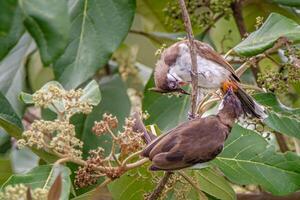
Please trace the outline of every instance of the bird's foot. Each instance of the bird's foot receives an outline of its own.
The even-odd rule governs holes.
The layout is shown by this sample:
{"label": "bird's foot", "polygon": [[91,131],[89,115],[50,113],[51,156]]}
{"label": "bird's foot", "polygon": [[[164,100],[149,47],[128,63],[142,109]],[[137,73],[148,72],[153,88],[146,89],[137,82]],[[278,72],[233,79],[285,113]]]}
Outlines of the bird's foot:
{"label": "bird's foot", "polygon": [[197,114],[192,114],[192,112],[190,111],[188,111],[188,120],[191,120],[196,118],[197,116]]}

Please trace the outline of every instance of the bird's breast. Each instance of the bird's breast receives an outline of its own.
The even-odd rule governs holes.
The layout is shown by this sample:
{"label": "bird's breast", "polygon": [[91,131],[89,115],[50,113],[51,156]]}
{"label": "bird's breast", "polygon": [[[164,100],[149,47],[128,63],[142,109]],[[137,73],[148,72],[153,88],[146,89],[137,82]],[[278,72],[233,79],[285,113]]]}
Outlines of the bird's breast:
{"label": "bird's breast", "polygon": [[[197,66],[198,80],[198,84],[200,87],[207,88],[219,88],[224,81],[228,80],[231,73],[225,68],[219,64],[215,62],[208,59],[202,57],[198,55],[197,58]],[[190,54],[188,53],[183,53],[176,61],[171,67],[169,73],[174,74],[175,74],[179,77],[184,81],[189,82],[191,82],[191,67],[192,69]]]}

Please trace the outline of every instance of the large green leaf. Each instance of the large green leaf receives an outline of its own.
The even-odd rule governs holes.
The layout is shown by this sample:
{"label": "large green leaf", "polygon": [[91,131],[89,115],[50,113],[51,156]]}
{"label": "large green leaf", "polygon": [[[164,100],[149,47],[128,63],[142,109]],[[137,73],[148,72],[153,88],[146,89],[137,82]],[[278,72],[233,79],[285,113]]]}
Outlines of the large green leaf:
{"label": "large green leaf", "polygon": [[241,55],[248,56],[252,56],[261,53],[267,49],[273,46],[277,39],[283,36],[287,37],[290,40],[296,42],[300,41],[300,28],[299,24],[292,20],[286,17],[276,13],[271,13],[270,15],[260,28],[256,31],[252,33],[244,40],[235,47],[234,46],[234,51]]}
{"label": "large green leaf", "polygon": [[33,169],[29,172],[25,174],[21,174],[13,175],[4,183],[1,189],[2,190],[8,185],[23,184],[33,189],[38,188],[50,189],[56,178],[59,174],[61,174],[62,180],[62,191],[63,191],[60,197],[61,200],[68,200],[71,186],[70,174],[71,174],[70,170],[66,167],[62,165],[43,165]]}
{"label": "large green leaf", "polygon": [[21,102],[19,102],[17,97],[22,90],[24,90],[25,84],[25,70],[24,65],[26,56],[35,48],[30,44],[32,44],[32,40],[28,34],[24,34],[18,43],[10,52],[0,63],[0,91],[5,95],[19,115],[20,117],[23,109]]}
{"label": "large green leaf", "polygon": [[0,185],[1,185],[10,177],[12,173],[12,169],[10,160],[8,159],[0,158]]}
{"label": "large green leaf", "polygon": [[104,148],[109,152],[111,144],[110,143],[111,139],[109,135],[104,135],[99,137],[92,133],[92,128],[94,124],[94,121],[98,121],[102,119],[102,115],[105,113],[110,113],[118,117],[119,123],[119,128],[121,128],[124,120],[129,114],[131,105],[130,106],[130,101],[127,95],[127,89],[125,85],[118,75],[111,77],[106,77],[102,82],[101,80],[100,85],[102,96],[102,100],[93,110],[87,117],[82,116],[75,116],[72,121],[76,126],[77,137],[83,141],[84,143],[83,151],[85,156],[87,156],[88,150],[95,149],[100,146]]}
{"label": "large green leaf", "polygon": [[264,120],[264,123],[274,130],[287,135],[291,136],[296,137],[299,139],[300,139],[300,134],[299,129],[300,131],[300,119],[298,118],[299,119],[289,116],[287,116],[273,112],[272,111],[267,114],[269,114],[268,118]]}
{"label": "large green leaf", "polygon": [[49,64],[57,59],[63,52],[68,43],[69,32],[70,28],[70,21],[68,13],[67,5],[67,1],[57,0],[49,0],[45,1],[37,0],[21,0],[19,1],[25,17],[24,23],[27,29],[35,40],[40,51],[42,59],[45,65],[49,65]]}
{"label": "large green leaf", "polygon": [[150,179],[153,179],[152,174],[148,171],[147,167],[143,166],[128,172],[108,185],[109,190],[114,200],[137,200],[144,199],[144,194],[148,192],[151,192],[155,187],[155,183]]}
{"label": "large green leaf", "polygon": [[236,125],[233,129],[225,145],[223,152],[213,161],[230,180],[239,184],[257,184],[262,186],[265,190],[277,195],[285,195],[296,191],[300,189],[300,157],[293,153],[289,152],[284,154],[275,152],[275,147],[269,144],[265,139],[255,132]]}
{"label": "large green leaf", "polygon": [[24,31],[24,28],[22,24],[22,14],[18,6],[18,1],[16,0],[12,0],[8,1],[6,0],[2,0],[4,1],[0,1],[0,47],[1,45],[0,52],[0,60],[2,60],[9,52],[17,42],[21,36]]}
{"label": "large green leaf", "polygon": [[187,119],[187,115],[189,107],[189,96],[187,95],[179,97],[174,96],[170,97],[147,90],[154,86],[153,76],[148,82],[145,89],[143,101],[143,110],[149,112],[150,116],[148,120],[146,120],[146,124],[157,124],[161,130],[165,131],[174,127],[178,125],[182,121]]}
{"label": "large green leaf", "polygon": [[198,179],[201,190],[208,194],[217,198],[218,199],[227,200],[231,200],[236,199],[236,195],[234,191],[230,185],[225,179],[225,178],[220,175],[217,171],[212,168],[205,168],[200,170],[199,170],[197,174]]}
{"label": "large green leaf", "polygon": [[94,73],[106,63],[115,49],[118,47],[126,35],[131,25],[135,11],[135,0],[124,0],[120,1],[114,0],[79,0],[74,3],[71,12],[71,20],[72,24],[71,31],[71,37],[69,41],[69,44],[64,53],[56,63],[55,62],[54,68],[56,79],[60,81],[67,89],[73,88],[79,85],[94,75]]}
{"label": "large green leaf", "polygon": [[273,2],[278,3],[282,5],[291,6],[295,6],[296,7],[300,6],[300,1],[298,0],[272,0]]}
{"label": "large green leaf", "polygon": [[12,107],[3,94],[0,91],[0,103],[1,107],[0,112],[0,126],[10,135],[17,138],[20,138],[22,133],[23,127],[21,120],[14,111]]}
{"label": "large green leaf", "polygon": [[255,95],[256,100],[263,105],[268,106],[266,107],[272,108],[271,109],[268,114],[268,118],[264,120],[264,123],[272,129],[281,133],[291,136],[295,137],[300,138],[300,120],[299,115],[300,113],[300,109],[295,109],[289,108],[281,104],[273,93],[261,93]]}

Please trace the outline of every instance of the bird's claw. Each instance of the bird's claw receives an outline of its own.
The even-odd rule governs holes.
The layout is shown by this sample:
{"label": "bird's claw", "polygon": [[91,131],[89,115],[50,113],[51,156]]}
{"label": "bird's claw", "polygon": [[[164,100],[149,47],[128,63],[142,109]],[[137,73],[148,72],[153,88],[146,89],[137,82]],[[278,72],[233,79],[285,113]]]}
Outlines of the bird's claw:
{"label": "bird's claw", "polygon": [[188,111],[188,120],[191,120],[196,118],[197,117],[196,114],[192,114],[192,112],[190,111]]}

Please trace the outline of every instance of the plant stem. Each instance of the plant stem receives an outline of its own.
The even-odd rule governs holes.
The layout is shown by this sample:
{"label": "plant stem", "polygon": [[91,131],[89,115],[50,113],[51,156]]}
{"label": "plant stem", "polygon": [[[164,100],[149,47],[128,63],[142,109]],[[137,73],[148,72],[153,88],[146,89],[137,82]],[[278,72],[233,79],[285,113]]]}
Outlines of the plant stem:
{"label": "plant stem", "polygon": [[141,150],[139,151],[138,151],[130,155],[125,159],[124,160],[121,165],[121,166],[125,166],[125,165],[129,160],[138,155],[143,151]]}
{"label": "plant stem", "polygon": [[181,10],[185,28],[189,42],[189,48],[191,57],[192,69],[191,75],[192,79],[192,86],[191,105],[191,118],[195,118],[196,108],[198,88],[197,68],[197,59],[195,49],[193,31],[192,33],[192,28],[190,20],[186,6],[184,0],[178,0]]}
{"label": "plant stem", "polygon": [[148,200],[154,200],[158,199],[163,191],[164,187],[167,183],[169,179],[173,173],[174,172],[165,172],[164,176],[163,177],[159,182],[155,189],[154,190],[148,198]]}
{"label": "plant stem", "polygon": [[144,158],[142,159],[137,161],[133,163],[128,164],[123,167],[127,170],[128,170],[138,167],[144,164],[150,160],[148,158]]}
{"label": "plant stem", "polygon": [[275,132],[274,131],[276,139],[279,146],[280,151],[283,153],[287,151],[289,151],[289,149],[286,142],[284,137],[281,133]]}

